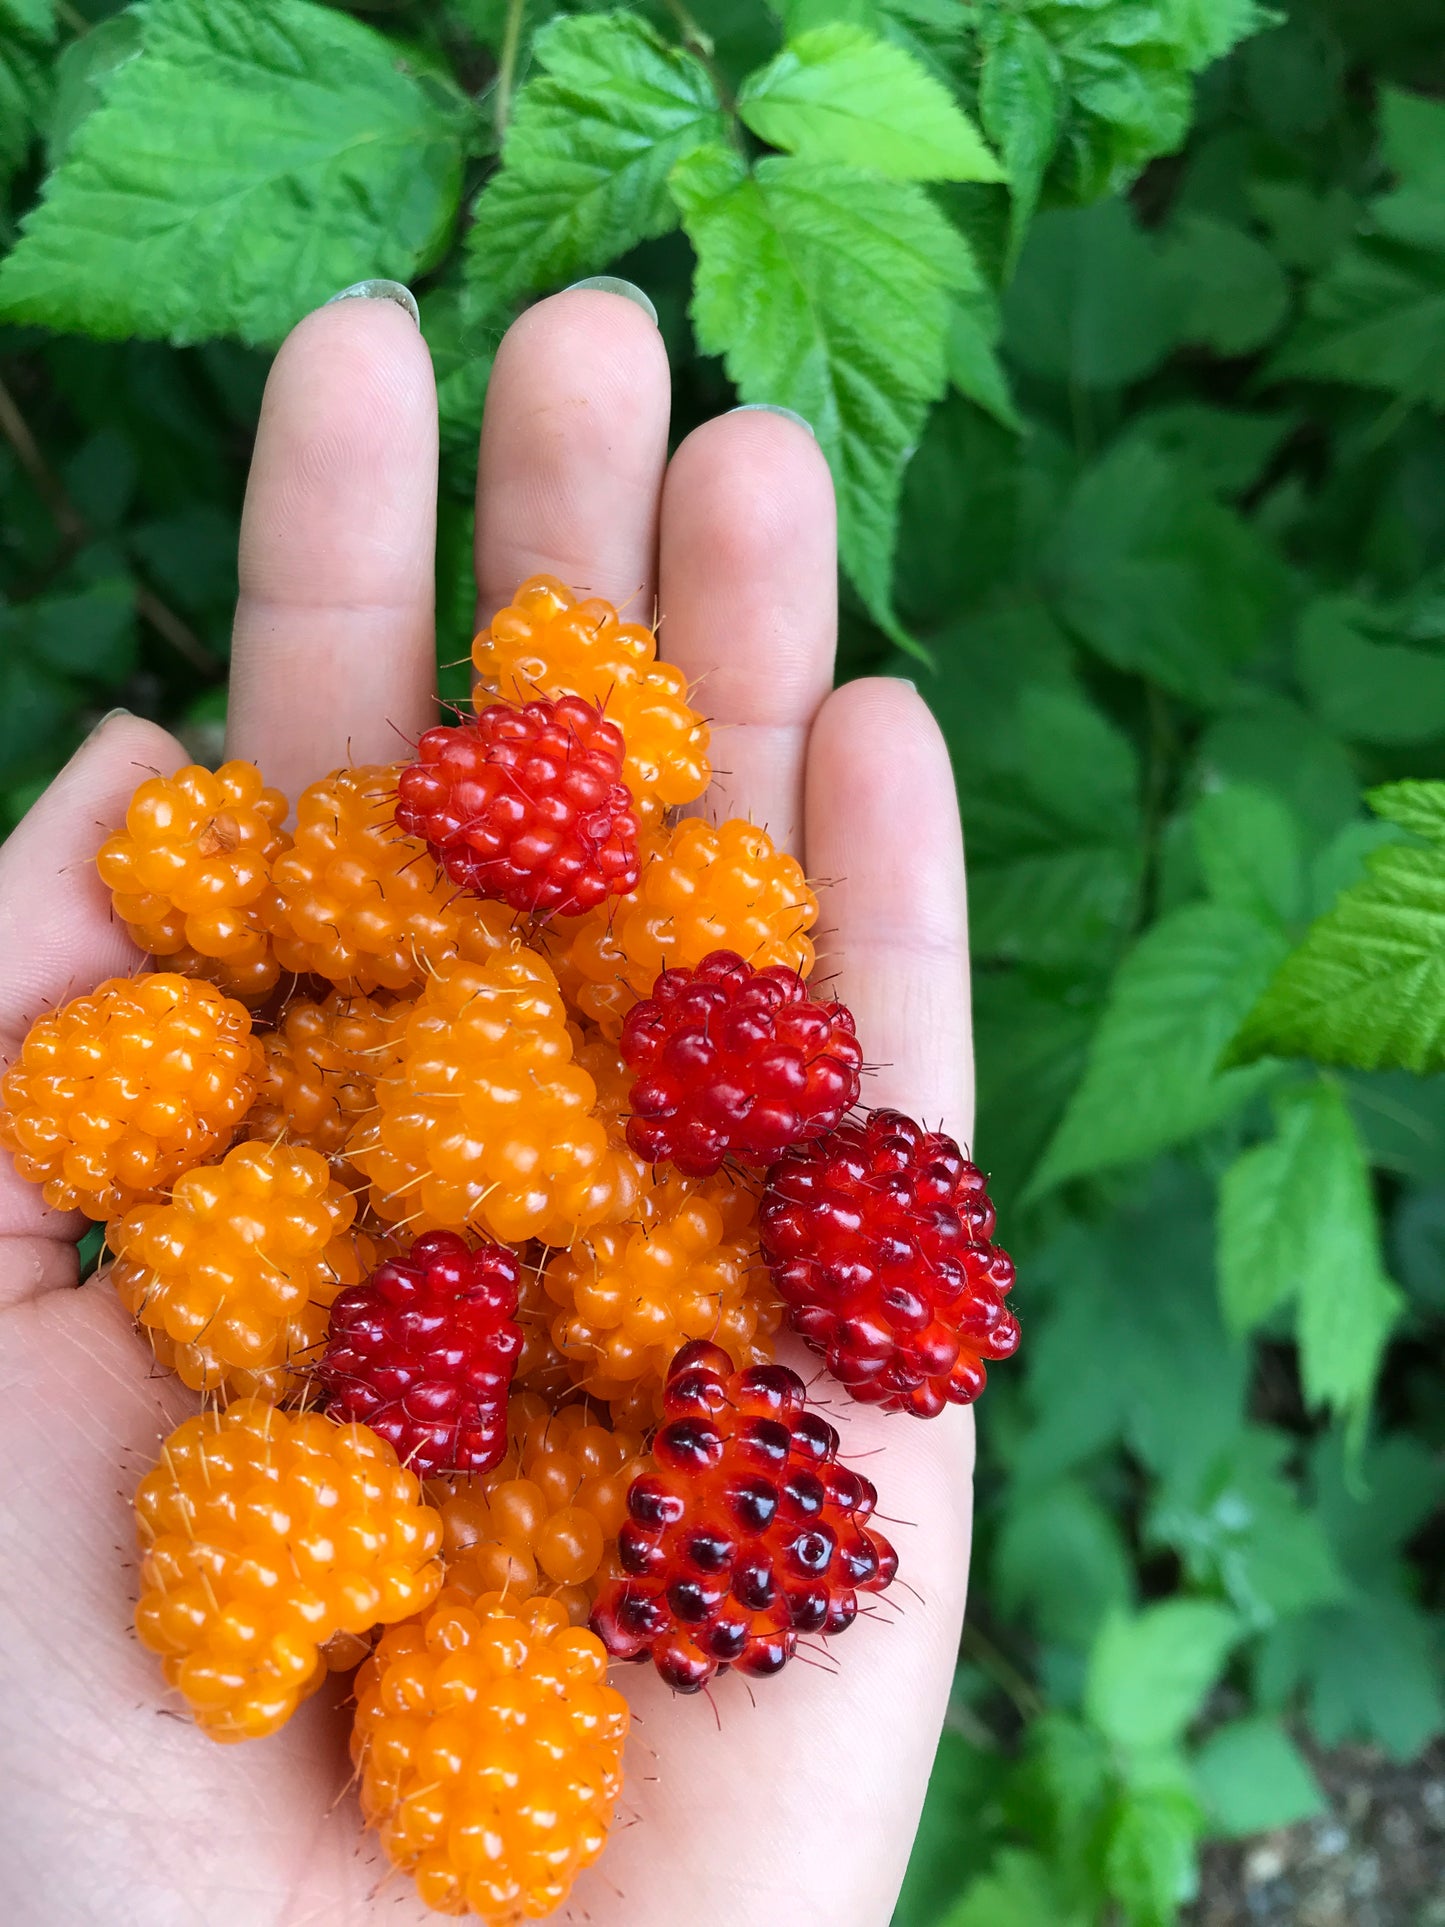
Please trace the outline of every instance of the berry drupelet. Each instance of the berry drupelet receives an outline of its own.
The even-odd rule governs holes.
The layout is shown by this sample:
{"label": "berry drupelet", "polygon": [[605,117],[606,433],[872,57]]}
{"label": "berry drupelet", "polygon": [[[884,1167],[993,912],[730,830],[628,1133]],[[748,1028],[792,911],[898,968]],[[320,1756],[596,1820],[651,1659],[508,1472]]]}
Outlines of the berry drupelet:
{"label": "berry drupelet", "polygon": [[491,1242],[473,1248],[453,1232],[434,1231],[417,1238],[407,1257],[387,1260],[364,1282],[342,1292],[332,1305],[329,1335],[316,1370],[332,1417],[369,1426],[419,1478],[431,1478],[445,1472],[482,1473],[499,1463],[507,1448],[507,1400],[523,1337],[516,1320],[519,1263],[514,1252]]}
{"label": "berry drupelet", "polygon": [[726,1666],[757,1677],[779,1672],[805,1635],[841,1633],[858,1614],[858,1591],[882,1592],[896,1574],[896,1556],[888,1542],[868,1526],[877,1495],[869,1480],[837,1463],[839,1439],[835,1429],[806,1405],[804,1385],[792,1371],[774,1364],[735,1372],[726,1354],[704,1341],[685,1347],[674,1360],[665,1392],[666,1421],[654,1439],[651,1469],[633,1483],[618,1543],[619,1574],[602,1589],[591,1622],[611,1655],[620,1659],[652,1659],[660,1676],[678,1692],[696,1692]]}
{"label": "berry drupelet", "polygon": [[650,997],[632,1008],[622,1029],[621,1052],[635,1074],[626,1138],[634,1151],[651,1162],[668,1160],[688,1176],[705,1177],[717,1171],[727,1157],[768,1164],[789,1148],[832,1130],[858,1099],[862,1058],[851,1013],[841,1002],[815,1000],[797,973],[777,964],[756,970],[733,951],[718,950],[705,957],[696,968],[666,968],[657,978]]}
{"label": "berry drupelet", "polygon": [[879,1109],[860,1122],[847,1121],[826,1137],[787,1153],[770,1171],[760,1217],[761,1248],[792,1325],[825,1359],[830,1370],[855,1399],[923,1417],[937,1416],[947,1403],[969,1403],[986,1383],[985,1361],[1010,1357],[1019,1344],[1019,1326],[1003,1300],[1015,1280],[1012,1260],[990,1242],[996,1219],[983,1174],[948,1135],[930,1132],[896,1111]]}

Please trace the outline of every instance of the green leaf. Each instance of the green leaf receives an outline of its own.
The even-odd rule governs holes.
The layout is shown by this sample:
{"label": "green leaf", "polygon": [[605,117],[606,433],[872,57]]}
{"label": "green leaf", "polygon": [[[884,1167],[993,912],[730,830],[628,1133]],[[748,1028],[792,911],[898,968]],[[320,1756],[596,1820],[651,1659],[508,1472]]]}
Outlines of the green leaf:
{"label": "green leaf", "polygon": [[56,25],[54,0],[0,0],[0,30],[8,27],[37,41],[47,43],[55,37]]}
{"label": "green leaf", "polygon": [[678,213],[668,190],[668,175],[678,161],[725,135],[725,123],[711,79],[700,61],[683,49],[667,47],[644,21],[629,12],[561,16],[539,31],[534,44],[535,77],[516,95],[503,149],[502,166],[477,201],[475,222],[467,238],[468,271],[478,320],[494,313],[519,293],[594,272],[628,249],[675,227]]}
{"label": "green leaf", "polygon": [[1300,1296],[1307,1272],[1322,1266],[1324,1278],[1307,1288],[1329,1288],[1335,1273],[1328,1241],[1315,1237],[1316,1174],[1312,1162],[1320,1142],[1329,1138],[1334,1092],[1320,1083],[1283,1106],[1278,1133],[1272,1140],[1241,1152],[1220,1179],[1219,1270],[1221,1301],[1231,1329],[1242,1334],[1254,1329],[1278,1307]]}
{"label": "green leaf", "polygon": [[1238,1838],[1295,1824],[1326,1812],[1326,1800],[1308,1764],[1277,1720],[1254,1716],[1232,1722],[1214,1731],[1199,1749],[1193,1764],[1200,1795],[1216,1827],[1227,1836]]}
{"label": "green leaf", "polygon": [[1333,908],[1312,925],[1301,944],[1286,958],[1243,1023],[1230,1051],[1231,1063],[1247,1063],[1266,1054],[1310,1056],[1320,1062],[1372,1069],[1395,1066],[1421,1074],[1445,1068],[1445,859],[1438,850],[1391,845],[1370,855],[1366,880],[1345,891]]}
{"label": "green leaf", "polygon": [[1318,1510],[1341,1562],[1360,1587],[1376,1587],[1402,1572],[1402,1553],[1410,1539],[1433,1517],[1445,1495],[1445,1464],[1428,1442],[1400,1431],[1369,1442],[1363,1452],[1351,1459],[1340,1431],[1324,1433],[1315,1444],[1312,1465]]}
{"label": "green leaf", "polygon": [[1445,250],[1445,105],[1421,95],[1384,88],[1380,101],[1382,143],[1387,163],[1400,180],[1396,188],[1373,202],[1370,216],[1380,230],[1400,240],[1433,250]]}
{"label": "green leaf", "polygon": [[1087,1915],[1062,1897],[1048,1864],[1041,1857],[1015,1849],[1004,1849],[989,1874],[974,1882],[963,1897],[940,1920],[937,1927],[1086,1927]]}
{"label": "green leaf", "polygon": [[1141,1161],[1213,1127],[1241,1107],[1272,1078],[1272,1066],[1218,1071],[1220,1054],[1286,948],[1283,937],[1248,914],[1223,904],[1189,905],[1161,919],[1144,935],[1118,972],[1083,1079],[1044,1158],[1031,1190],[1038,1193],[1080,1175]]}
{"label": "green leaf", "polygon": [[1352,740],[1385,744],[1423,742],[1445,732],[1445,654],[1408,647],[1396,638],[1388,621],[1355,597],[1320,597],[1303,612],[1296,638],[1295,660],[1300,686],[1324,721],[1341,736]]}
{"label": "green leaf", "polygon": [[25,159],[36,136],[45,123],[51,94],[51,76],[38,48],[15,35],[0,31],[0,189]]}
{"label": "green leaf", "polygon": [[1399,1591],[1375,1591],[1355,1604],[1327,1609],[1282,1623],[1265,1640],[1257,1671],[1259,1694],[1271,1706],[1282,1706],[1300,1684],[1308,1690],[1310,1721],[1317,1739],[1328,1748],[1356,1738],[1377,1743],[1395,1760],[1410,1760],[1445,1728],[1445,1699],[1441,1690],[1436,1629],[1430,1620]]}
{"label": "green leaf", "polygon": [[981,287],[959,292],[950,309],[946,354],[949,380],[959,392],[982,407],[1003,426],[1021,432],[1022,423],[997,352],[1001,320],[996,300],[989,289]]}
{"label": "green leaf", "polygon": [[1196,1884],[1195,1841],[1201,1828],[1201,1816],[1193,1800],[1168,1789],[1132,1791],[1120,1803],[1107,1836],[1104,1858],[1104,1877],[1109,1894],[1123,1904],[1132,1927],[1172,1927],[1179,1905],[1193,1897]]}
{"label": "green leaf", "polygon": [[991,1174],[991,1192],[1003,1217],[1027,1183],[1081,1074],[1099,1006],[1087,987],[1031,982],[1023,972],[981,971],[974,982],[975,1047],[977,1056],[978,1118],[976,1148]]}
{"label": "green leaf", "polygon": [[891,624],[891,573],[903,463],[945,382],[949,295],[975,279],[965,246],[920,188],[848,168],[785,158],[761,160],[752,174],[726,149],[696,153],[674,170],[673,187],[698,259],[691,312],[701,348],[721,357],[744,400],[787,405],[808,419],[831,466],[838,498],[840,548],[847,570],[873,614]]}
{"label": "green leaf", "polygon": [[1021,14],[994,9],[983,21],[983,62],[979,85],[979,106],[984,128],[1002,155],[1011,191],[1010,220],[1007,268],[1015,266],[1034,215],[1048,167],[1057,146],[1066,104],[1061,60],[1050,42],[1032,21]]}
{"label": "green leaf", "polygon": [[1445,360],[1439,346],[1445,335],[1445,253],[1437,254],[1382,241],[1363,241],[1337,257],[1309,292],[1305,317],[1272,360],[1268,373],[1274,377],[1305,377],[1385,390],[1407,401],[1445,407]]}
{"label": "green leaf", "polygon": [[1176,466],[1185,468],[1211,493],[1235,497],[1253,484],[1291,430],[1289,417],[1217,408],[1201,402],[1185,402],[1164,405],[1134,416],[1125,433],[1150,444]]}
{"label": "green leaf", "polygon": [[9,636],[12,646],[26,648],[37,662],[61,673],[112,685],[119,684],[134,668],[136,647],[133,585],[123,577],[112,577],[80,590],[40,598],[0,615],[0,635]]}
{"label": "green leaf", "polygon": [[998,1778],[998,1756],[970,1744],[961,1735],[945,1726],[929,1778],[927,1796],[909,1860],[907,1873],[893,1917],[893,1927],[934,1927],[967,1880],[982,1873],[992,1853],[996,1824],[992,1816]]}
{"label": "green leaf", "polygon": [[765,68],[749,77],[738,94],[738,110],[745,124],[765,142],[811,161],[837,162],[874,171],[898,181],[998,181],[1003,172],[971,122],[940,83],[913,58],[894,45],[843,21],[798,35]]}
{"label": "green leaf", "polygon": [[407,279],[437,258],[456,218],[470,109],[462,96],[433,77],[410,73],[390,42],[352,19],[304,0],[148,0],[140,56],[117,67],[101,105],[82,122],[15,250],[0,268],[0,317],[111,338],[137,334],[186,342],[229,332],[252,342],[272,341],[339,287],[369,274]]}
{"label": "green leaf", "polygon": [[1270,791],[1246,784],[1232,784],[1203,796],[1191,813],[1194,840],[1209,894],[1218,902],[1244,909],[1262,920],[1286,925],[1300,915],[1304,896],[1303,852],[1299,827],[1291,811]]}
{"label": "green leaf", "polygon": [[1201,706],[1217,706],[1229,698],[1236,668],[1263,650],[1282,612],[1287,585],[1280,563],[1257,530],[1220,504],[1159,451],[1139,440],[1124,440],[1082,476],[1054,534],[1047,556],[1050,586],[1061,617],[1096,653],[1118,668],[1143,675]]}
{"label": "green leaf", "polygon": [[[1133,1572],[1120,1530],[1114,1518],[1080,1482],[1070,1481],[1014,1498],[1002,1522],[992,1562],[992,1596],[1005,1613],[1026,1613],[1041,1639],[1087,1650],[1107,1612],[1133,1604]],[[1068,1585],[1060,1585],[1060,1573],[1069,1573]]]}
{"label": "green leaf", "polygon": [[1165,359],[1174,341],[1174,296],[1153,244],[1136,223],[1126,202],[1112,201],[1088,210],[1046,212],[1035,221],[1003,305],[1007,354],[1032,373],[1088,387],[1120,387],[1150,373]]}
{"label": "green leaf", "polygon": [[1185,214],[1172,223],[1164,250],[1164,268],[1174,290],[1179,337],[1186,342],[1203,344],[1226,356],[1240,356],[1258,349],[1273,336],[1286,318],[1291,300],[1288,279],[1270,251],[1238,227],[1207,216]]}
{"label": "green leaf", "polygon": [[1182,1737],[1218,1678],[1242,1630],[1234,1614],[1221,1605],[1203,1600],[1175,1599],[1148,1607],[1133,1617],[1116,1611],[1105,1621],[1090,1655],[1085,1691],[1085,1710],[1092,1723],[1125,1753],[1148,1753],[1171,1745]]}
{"label": "green leaf", "polygon": [[119,66],[134,57],[142,45],[143,17],[137,9],[130,8],[99,23],[61,48],[55,67],[55,95],[47,132],[48,162],[53,169],[65,158],[77,129],[102,101],[111,78]]}
{"label": "green leaf", "polygon": [[1358,821],[1359,779],[1348,751],[1314,716],[1279,695],[1252,684],[1238,690],[1239,705],[1219,718],[1204,735],[1198,751],[1197,780],[1202,788],[1233,780],[1270,790],[1283,797],[1313,840],[1322,841],[1337,834],[1345,825]]}
{"label": "green leaf", "polygon": [[1408,780],[1377,787],[1367,793],[1366,800],[1375,814],[1438,845],[1445,845],[1445,782],[1437,781]]}

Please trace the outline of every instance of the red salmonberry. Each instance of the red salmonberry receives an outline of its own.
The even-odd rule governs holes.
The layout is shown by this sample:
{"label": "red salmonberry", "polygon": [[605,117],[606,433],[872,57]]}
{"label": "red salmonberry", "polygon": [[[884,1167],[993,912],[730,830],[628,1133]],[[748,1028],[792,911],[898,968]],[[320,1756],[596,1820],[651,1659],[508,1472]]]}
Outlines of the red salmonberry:
{"label": "red salmonberry", "polygon": [[657,978],[650,997],[630,1010],[622,1032],[621,1053],[636,1075],[626,1136],[634,1152],[651,1161],[669,1160],[688,1176],[708,1176],[728,1157],[769,1164],[790,1147],[823,1135],[857,1102],[862,1059],[850,1011],[840,1002],[813,1000],[798,973],[778,964],[757,970],[732,951],[718,949],[695,967],[666,969]]}
{"label": "red salmonberry", "polygon": [[840,1633],[857,1617],[857,1591],[881,1592],[894,1577],[897,1561],[890,1544],[868,1526],[877,1495],[869,1480],[837,1463],[838,1433],[806,1403],[803,1383],[794,1372],[773,1364],[735,1372],[726,1353],[702,1340],[677,1353],[664,1394],[667,1419],[654,1440],[651,1468],[632,1483],[617,1548],[620,1573],[602,1589],[591,1622],[613,1658],[652,1659],[662,1679],[680,1692],[695,1692],[728,1665],[756,1677],[776,1673],[792,1656],[802,1635]]}
{"label": "red salmonberry", "polygon": [[556,701],[533,701],[520,708],[498,702],[483,709],[473,724],[435,727],[420,738],[419,759],[401,772],[396,819],[403,831],[423,838],[451,881],[483,897],[499,899],[520,911],[576,916],[636,887],[639,874],[638,822],[631,794],[622,779],[625,750],[621,733],[591,702],[569,695]]}
{"label": "red salmonberry", "polygon": [[317,1369],[332,1418],[365,1424],[394,1448],[399,1460],[423,1479],[445,1472],[483,1473],[499,1463],[507,1450],[507,1399],[523,1337],[516,1322],[518,1262],[514,1252],[490,1242],[475,1249],[454,1233],[436,1230],[417,1238],[408,1256],[383,1263],[366,1282],[343,1291],[332,1305],[329,1337]]}
{"label": "red salmonberry", "polygon": [[1009,1256],[990,1242],[996,1219],[983,1175],[943,1133],[931,1133],[898,1112],[879,1109],[860,1122],[846,1121],[827,1137],[787,1153],[770,1171],[760,1218],[761,1247],[793,1327],[824,1357],[829,1368],[855,1399],[928,1418],[950,1403],[969,1403],[983,1390],[986,1360],[1008,1358],[1019,1345],[1019,1327],[1003,1301],[1016,1275]]}

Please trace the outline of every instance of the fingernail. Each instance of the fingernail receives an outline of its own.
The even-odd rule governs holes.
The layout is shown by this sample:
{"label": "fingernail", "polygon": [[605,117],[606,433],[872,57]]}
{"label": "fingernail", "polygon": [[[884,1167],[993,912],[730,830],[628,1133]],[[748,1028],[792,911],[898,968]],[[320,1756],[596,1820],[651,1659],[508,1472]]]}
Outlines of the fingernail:
{"label": "fingernail", "polygon": [[908,678],[897,677],[895,679],[900,686],[917,695],[918,691],[916,682]]}
{"label": "fingernail", "polygon": [[111,722],[119,717],[128,716],[133,713],[123,706],[118,706],[111,709],[99,718],[83,740],[81,748],[100,735]]}
{"label": "fingernail", "polygon": [[377,278],[360,281],[347,287],[330,297],[324,305],[355,299],[389,300],[405,311],[417,327],[421,326],[418,305],[413,294],[405,285],[393,280]]}
{"label": "fingernail", "polygon": [[804,416],[789,408],[779,405],[760,403],[740,405],[729,412],[737,413],[748,412],[768,412],[788,420],[801,427],[816,439],[816,435],[812,426]]}
{"label": "fingernail", "polygon": [[646,293],[630,281],[612,276],[600,275],[577,281],[562,291],[591,290],[613,294],[631,302],[648,315],[655,326],[658,320],[657,310]]}

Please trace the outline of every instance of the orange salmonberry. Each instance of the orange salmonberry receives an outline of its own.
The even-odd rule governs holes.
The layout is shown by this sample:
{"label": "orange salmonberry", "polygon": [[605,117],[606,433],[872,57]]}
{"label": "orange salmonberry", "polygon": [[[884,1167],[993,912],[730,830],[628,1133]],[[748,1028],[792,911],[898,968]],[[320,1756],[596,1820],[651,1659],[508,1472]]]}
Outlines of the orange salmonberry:
{"label": "orange salmonberry", "polygon": [[143,1645],[162,1656],[166,1680],[185,1697],[200,1727],[220,1742],[262,1737],[277,1730],[326,1673],[321,1648],[341,1633],[357,1635],[418,1613],[435,1597],[441,1582],[440,1517],[422,1502],[417,1479],[398,1464],[391,1448],[362,1425],[339,1426],[316,1411],[295,1417],[259,1401],[244,1400],[186,1421],[163,1444],[160,1461],[142,1480],[135,1501],[143,1565],[136,1626]]}
{"label": "orange salmonberry", "polygon": [[581,1388],[604,1400],[627,1400],[636,1392],[651,1400],[661,1392],[672,1357],[684,1344],[704,1338],[723,1348],[739,1368],[771,1360],[782,1304],[757,1256],[757,1195],[754,1189],[723,1174],[699,1181],[659,1168],[643,1192],[637,1223],[596,1226],[570,1248],[553,1255],[544,1273],[544,1289],[556,1308],[552,1326],[553,1343],[563,1355],[577,1362]]}
{"label": "orange salmonberry", "polygon": [[46,1201],[58,1210],[80,1209],[95,1220],[113,1219],[229,1144],[255,1093],[263,1056],[246,1009],[210,984],[167,972],[110,980],[35,1022],[0,1086],[0,1143],[12,1151],[19,1174],[43,1187]]}
{"label": "orange salmonberry", "polygon": [[231,993],[258,1002],[272,989],[280,972],[267,935],[273,863],[289,844],[283,825],[288,804],[280,791],[266,786],[259,770],[247,761],[230,761],[214,772],[194,764],[141,783],[127,809],[125,827],[108,838],[97,855],[98,873],[112,893],[113,908],[139,947],[186,974],[206,977]]}
{"label": "orange salmonberry", "polygon": [[663,811],[700,798],[710,781],[707,723],[688,703],[686,678],[675,666],[657,660],[657,636],[646,625],[622,621],[615,607],[598,596],[582,599],[554,578],[539,575],[524,582],[473,643],[473,662],[480,680],[477,702],[479,710],[495,695],[516,703],[575,694],[600,706],[626,739],[625,782],[637,800],[644,821],[660,821]]}
{"label": "orange salmonberry", "polygon": [[358,1705],[351,1749],[359,1770],[361,1808],[392,1864],[412,1874],[423,1903],[440,1914],[475,1914],[490,1927],[518,1927],[561,1906],[578,1873],[601,1854],[621,1788],[623,1748],[630,1720],[625,1700],[606,1680],[606,1654],[593,1633],[569,1624],[559,1605],[541,1597],[517,1605],[494,1595],[473,1602],[457,1599],[449,1586],[424,1620],[389,1630],[357,1676]]}
{"label": "orange salmonberry", "polygon": [[585,1403],[557,1406],[534,1393],[516,1392],[508,1403],[508,1455],[489,1473],[427,1488],[442,1517],[448,1584],[472,1593],[502,1592],[513,1602],[540,1590],[558,1599],[574,1623],[586,1623],[603,1566],[626,1516],[626,1492],[645,1462],[642,1434],[609,1427]]}
{"label": "orange salmonberry", "polygon": [[305,789],[299,801],[293,847],[274,864],[273,942],[281,967],[299,974],[312,973],[353,991],[408,990],[422,983],[428,969],[456,956],[483,957],[510,940],[511,910],[462,895],[441,873],[424,843],[401,833],[394,821],[400,763],[339,770]]}
{"label": "orange salmonberry", "polygon": [[736,818],[715,826],[695,818],[675,824],[644,862],[636,891],[612,904],[556,926],[549,943],[558,957],[558,973],[575,1007],[615,1039],[632,1004],[650,994],[664,967],[697,967],[712,951],[731,950],[756,969],[778,964],[806,978],[816,961],[811,933],[819,904],[795,858],[775,846],[766,832]]}
{"label": "orange salmonberry", "polygon": [[294,1145],[251,1142],[235,1146],[220,1162],[193,1169],[176,1182],[169,1202],[141,1203],[107,1230],[116,1259],[111,1275],[120,1297],[149,1339],[158,1358],[194,1389],[279,1399],[302,1381],[298,1375],[314,1362],[326,1337],[329,1307],[340,1291],[365,1276],[364,1254],[351,1234],[357,1203],[318,1152]]}
{"label": "orange salmonberry", "polygon": [[393,1033],[390,1050],[378,1059],[377,1108],[351,1135],[346,1154],[370,1182],[373,1207],[382,1220],[418,1229],[480,1230],[504,1242],[569,1243],[579,1230],[625,1210],[636,1186],[637,1160],[610,1144],[605,1126],[594,1114],[596,1092],[592,1079],[577,1064],[555,978],[542,958],[519,945],[482,963],[455,962],[438,971]]}
{"label": "orange salmonberry", "polygon": [[322,1000],[302,995],[291,998],[278,1015],[274,1029],[263,1036],[264,1064],[259,1092],[241,1127],[243,1136],[265,1140],[285,1139],[337,1161],[355,1122],[372,1108],[374,1079],[397,1005],[385,996],[371,997],[334,990]]}

